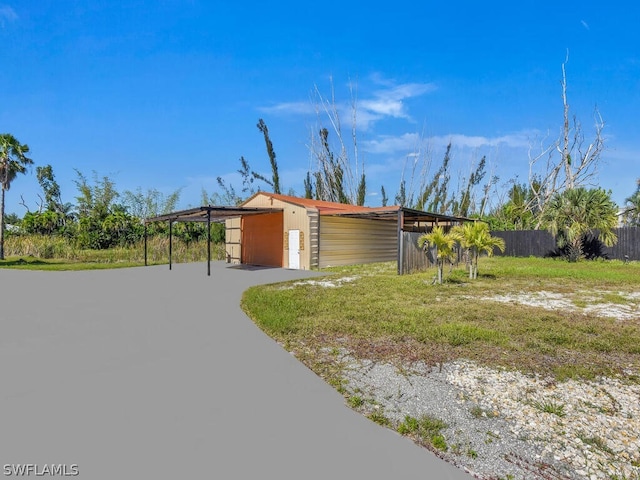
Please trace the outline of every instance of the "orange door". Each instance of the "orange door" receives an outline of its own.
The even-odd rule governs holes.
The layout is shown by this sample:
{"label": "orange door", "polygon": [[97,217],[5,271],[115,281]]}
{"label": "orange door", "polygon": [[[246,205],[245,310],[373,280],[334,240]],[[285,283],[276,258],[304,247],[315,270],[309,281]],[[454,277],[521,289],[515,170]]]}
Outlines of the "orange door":
{"label": "orange door", "polygon": [[283,266],[283,212],[273,213],[242,216],[242,264],[248,264],[281,267]]}

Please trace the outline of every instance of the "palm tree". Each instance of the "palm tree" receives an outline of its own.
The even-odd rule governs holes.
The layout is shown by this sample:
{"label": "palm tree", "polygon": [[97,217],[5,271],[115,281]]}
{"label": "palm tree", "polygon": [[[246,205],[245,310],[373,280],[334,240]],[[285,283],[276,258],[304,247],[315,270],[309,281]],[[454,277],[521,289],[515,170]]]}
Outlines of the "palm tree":
{"label": "palm tree", "polygon": [[439,226],[435,226],[431,232],[423,235],[418,238],[418,246],[423,249],[426,245],[436,247],[437,251],[437,258],[438,280],[439,285],[443,283],[443,272],[445,260],[451,259],[454,254],[454,246],[456,242],[455,238],[450,233],[445,233],[443,228]]}
{"label": "palm tree", "polygon": [[625,204],[624,216],[625,224],[632,226],[640,226],[640,178],[637,181],[637,188],[635,192],[629,197],[625,199],[626,205]]}
{"label": "palm tree", "polygon": [[26,171],[26,166],[34,162],[25,155],[29,152],[29,147],[25,144],[21,144],[12,134],[0,134],[0,184],[1,188],[0,199],[0,260],[4,260],[4,233],[5,225],[4,221],[5,199],[5,191],[9,190],[11,183],[19,173],[24,174]]}
{"label": "palm tree", "polygon": [[503,253],[505,249],[505,241],[501,238],[491,236],[489,226],[486,222],[476,221],[474,222],[468,222],[462,225],[455,227],[452,231],[452,235],[469,254],[469,279],[476,279],[478,274],[478,260],[481,253],[486,252],[488,256],[492,256],[495,248],[498,248]]}
{"label": "palm tree", "polygon": [[605,246],[613,246],[617,241],[617,237],[613,230],[617,227],[617,206],[612,200],[609,193],[599,188],[587,190],[583,186],[555,194],[550,201],[549,206],[542,219],[547,230],[556,237],[559,248],[567,248],[568,252],[567,256],[570,261],[576,261],[583,256],[583,239],[586,234],[597,234],[596,238],[600,240]]}

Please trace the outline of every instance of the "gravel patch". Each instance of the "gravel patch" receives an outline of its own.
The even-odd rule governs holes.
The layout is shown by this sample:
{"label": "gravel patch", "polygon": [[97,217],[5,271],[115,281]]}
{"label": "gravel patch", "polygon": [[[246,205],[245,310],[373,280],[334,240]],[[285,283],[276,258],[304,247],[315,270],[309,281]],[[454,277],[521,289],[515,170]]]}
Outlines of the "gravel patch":
{"label": "gravel patch", "polygon": [[503,303],[511,303],[543,308],[549,310],[565,310],[593,314],[604,317],[613,318],[621,320],[628,320],[637,318],[640,313],[640,306],[637,301],[640,300],[640,292],[627,293],[623,292],[618,292],[621,298],[628,300],[626,304],[606,302],[597,296],[590,295],[582,300],[588,300],[591,304],[581,307],[576,306],[570,297],[566,294],[544,291],[538,292],[524,292],[515,294],[501,295],[496,295],[489,297],[483,297],[481,300],[493,301]]}
{"label": "gravel patch", "polygon": [[448,426],[441,432],[447,443],[447,451],[433,450],[440,456],[480,479],[640,479],[640,385],[627,385],[610,377],[591,382],[571,381],[556,383],[548,379],[516,372],[482,367],[466,361],[457,361],[433,368],[421,363],[400,366],[358,359],[343,351],[340,359],[347,395],[360,397],[365,401],[358,409],[367,414],[374,411],[387,417],[395,425],[403,421],[407,415],[416,418],[426,415],[443,420]]}
{"label": "gravel patch", "polygon": [[314,280],[312,279],[293,283],[293,286],[298,286],[309,285],[318,286],[326,288],[334,288],[341,287],[345,283],[350,283],[360,278],[356,276],[351,276],[349,277],[342,277],[334,279],[326,280]]}
{"label": "gravel patch", "polygon": [[574,304],[564,294],[545,291],[541,291],[532,293],[528,292],[524,293],[504,295],[497,295],[490,297],[481,298],[481,300],[486,300],[504,303],[513,303],[543,308],[551,310],[571,310],[575,309]]}

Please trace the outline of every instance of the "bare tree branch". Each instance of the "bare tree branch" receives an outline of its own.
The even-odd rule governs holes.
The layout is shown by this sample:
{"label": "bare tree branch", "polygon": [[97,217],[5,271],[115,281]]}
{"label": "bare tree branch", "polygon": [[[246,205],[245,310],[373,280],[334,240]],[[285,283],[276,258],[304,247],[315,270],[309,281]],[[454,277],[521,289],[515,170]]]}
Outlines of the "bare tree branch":
{"label": "bare tree branch", "polygon": [[[362,195],[363,185],[364,163],[360,161],[357,136],[357,98],[353,84],[350,84],[351,103],[351,144],[348,149],[342,130],[339,105],[336,100],[333,79],[330,79],[331,85],[331,91],[330,98],[325,98],[318,87],[314,84],[315,108],[318,119],[318,125],[311,133],[311,141],[309,147],[313,164],[310,168],[315,184],[315,195],[318,199],[355,204]],[[333,134],[334,142],[329,141],[329,129],[323,127],[323,120],[329,122]],[[330,147],[335,141],[338,148]],[[339,150],[339,154],[333,153]]]}
{"label": "bare tree branch", "polygon": [[569,56],[567,50],[567,55],[562,65],[562,75],[561,86],[563,106],[563,123],[561,133],[558,139],[550,143],[540,142],[538,154],[533,154],[534,146],[530,143],[529,154],[529,184],[531,197],[525,206],[526,210],[534,214],[538,219],[536,228],[540,228],[542,220],[548,201],[558,192],[590,184],[598,172],[598,164],[604,148],[604,142],[603,131],[605,124],[597,108],[595,108],[594,139],[585,146],[585,138],[582,126],[575,115],[570,119],[570,108],[567,96],[567,87],[566,66]]}
{"label": "bare tree branch", "polygon": [[19,204],[25,207],[28,214],[30,211],[30,210],[24,199],[23,195],[21,193],[20,197],[21,201],[20,200]]}

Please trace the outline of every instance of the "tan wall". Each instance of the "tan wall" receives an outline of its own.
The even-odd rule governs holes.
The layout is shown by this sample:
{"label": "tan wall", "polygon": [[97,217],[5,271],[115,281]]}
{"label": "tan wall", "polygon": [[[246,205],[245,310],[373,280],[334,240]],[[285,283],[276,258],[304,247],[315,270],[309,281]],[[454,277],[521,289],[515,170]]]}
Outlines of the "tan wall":
{"label": "tan wall", "polygon": [[257,195],[243,206],[249,207],[258,207],[279,208],[283,208],[283,224],[282,233],[283,243],[282,264],[286,269],[289,265],[288,234],[288,230],[300,230],[303,239],[300,254],[300,268],[309,270],[312,266],[311,261],[313,249],[310,222],[314,215],[317,217],[317,212],[314,210],[307,211],[305,207],[295,205],[275,199],[271,199],[265,195]]}
{"label": "tan wall", "polygon": [[237,217],[225,220],[225,243],[227,259],[227,262],[235,264],[241,263],[241,218]]}
{"label": "tan wall", "polygon": [[397,222],[393,221],[363,219],[333,216],[321,216],[319,224],[319,268],[331,266],[390,261],[397,261]]}

